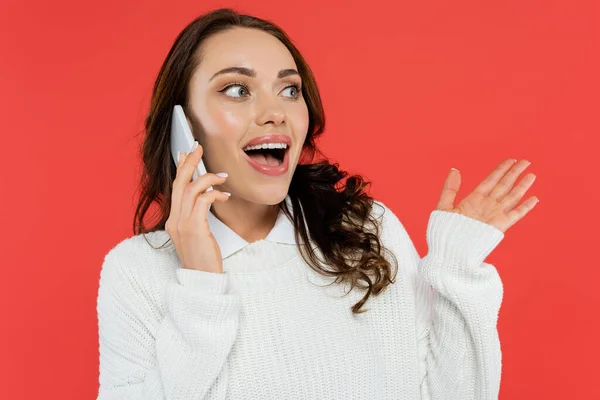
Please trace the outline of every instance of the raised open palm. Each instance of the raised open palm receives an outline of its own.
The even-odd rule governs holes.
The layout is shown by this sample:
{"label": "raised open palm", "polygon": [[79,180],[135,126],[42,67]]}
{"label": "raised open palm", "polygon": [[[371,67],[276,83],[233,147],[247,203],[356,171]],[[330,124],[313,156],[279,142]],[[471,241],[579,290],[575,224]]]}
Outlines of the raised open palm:
{"label": "raised open palm", "polygon": [[461,214],[491,225],[504,232],[527,214],[536,205],[539,200],[536,196],[532,196],[518,206],[517,205],[526,192],[534,182],[536,175],[529,173],[521,180],[517,186],[513,187],[518,177],[531,163],[526,160],[517,161],[511,158],[503,161],[475,189],[457,205],[454,205],[461,181],[461,173],[455,169],[451,170],[446,180],[436,209]]}

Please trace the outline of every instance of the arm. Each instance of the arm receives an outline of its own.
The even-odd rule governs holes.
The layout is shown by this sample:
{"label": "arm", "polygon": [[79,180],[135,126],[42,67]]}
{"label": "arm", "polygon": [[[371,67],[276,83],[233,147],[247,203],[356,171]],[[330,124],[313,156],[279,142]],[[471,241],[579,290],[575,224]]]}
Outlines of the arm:
{"label": "arm", "polygon": [[496,325],[503,295],[502,283],[495,266],[482,262],[505,236],[501,231],[490,225],[456,213],[436,210],[431,214],[427,230],[428,254],[421,260],[413,246],[413,256],[418,266],[416,298],[418,340],[420,359],[421,395],[422,400],[452,399],[461,400],[490,400],[498,398],[501,373],[501,349]]}
{"label": "arm", "polygon": [[486,400],[497,399],[500,384],[501,360],[500,344],[496,325],[503,294],[502,282],[494,266],[482,262],[505,236],[501,231],[492,226],[459,214],[436,210],[431,213],[427,230],[428,255],[421,259],[409,235],[395,214],[382,203],[378,202],[384,209],[384,234],[390,245],[399,254],[408,257],[402,267],[414,288],[421,400]]}
{"label": "arm", "polygon": [[238,296],[226,294],[228,275],[180,268],[176,272],[178,281],[167,286],[165,294],[166,313],[159,322],[160,312],[153,304],[151,294],[146,287],[140,286],[140,281],[124,263],[122,258],[113,249],[105,258],[101,272],[97,303],[99,334],[99,387],[98,400],[156,400],[163,399],[196,400],[208,398],[209,389],[211,399],[225,399],[227,387],[227,367],[225,362],[237,335],[240,302]]}

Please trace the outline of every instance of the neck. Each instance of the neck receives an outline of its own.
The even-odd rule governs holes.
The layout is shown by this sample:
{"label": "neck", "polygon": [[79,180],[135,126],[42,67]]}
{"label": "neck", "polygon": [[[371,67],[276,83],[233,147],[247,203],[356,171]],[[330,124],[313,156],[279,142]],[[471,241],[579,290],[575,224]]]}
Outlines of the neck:
{"label": "neck", "polygon": [[254,203],[237,197],[231,198],[225,202],[215,202],[212,204],[211,211],[217,218],[245,240],[250,243],[263,239],[265,239],[275,224],[279,211],[279,204],[269,205]]}

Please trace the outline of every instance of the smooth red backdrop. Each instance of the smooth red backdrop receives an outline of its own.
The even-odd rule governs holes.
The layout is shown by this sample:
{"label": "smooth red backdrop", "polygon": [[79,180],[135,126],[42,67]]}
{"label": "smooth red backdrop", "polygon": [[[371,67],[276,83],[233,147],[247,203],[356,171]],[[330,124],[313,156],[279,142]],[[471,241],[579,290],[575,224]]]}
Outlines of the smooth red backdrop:
{"label": "smooth red backdrop", "polygon": [[506,232],[506,237],[487,260],[497,266],[506,289],[498,323],[504,359],[500,399],[600,399],[598,377],[599,340],[599,178],[599,3],[595,1],[450,1],[288,2],[146,1],[142,2],[4,1],[0,4],[0,115],[2,123],[1,191],[2,251],[0,290],[2,313],[0,337],[0,399],[93,399],[98,390],[98,346],[96,304],[99,273],[105,252],[130,235],[139,165],[137,150],[154,78],[175,37],[194,17],[215,7],[227,6],[276,21],[291,35],[312,66],[321,89],[329,125],[320,145],[328,156],[351,173],[360,173],[373,182],[370,193],[390,206],[405,224],[422,257],[426,254],[425,228],[451,166],[462,172],[461,201],[503,158],[512,157],[533,161],[528,170],[539,176],[527,196],[536,195],[541,200],[531,213]]}

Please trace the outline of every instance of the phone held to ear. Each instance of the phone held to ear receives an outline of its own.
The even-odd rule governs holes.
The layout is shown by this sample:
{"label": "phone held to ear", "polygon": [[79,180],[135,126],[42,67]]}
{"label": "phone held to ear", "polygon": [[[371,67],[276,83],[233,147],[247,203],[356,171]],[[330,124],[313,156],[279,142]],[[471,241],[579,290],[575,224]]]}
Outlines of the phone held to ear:
{"label": "phone held to ear", "polygon": [[[172,156],[176,166],[178,163],[177,154],[180,152],[185,154],[190,153],[195,140],[193,136],[182,107],[179,105],[175,105],[173,111],[171,127],[171,134],[170,143]],[[201,159],[193,174],[192,181],[195,181],[198,177],[207,173],[203,160]],[[205,190],[207,192],[213,190],[212,186]]]}

